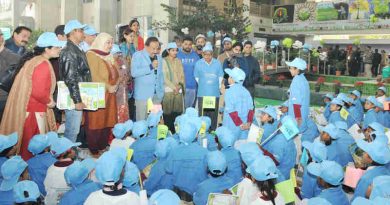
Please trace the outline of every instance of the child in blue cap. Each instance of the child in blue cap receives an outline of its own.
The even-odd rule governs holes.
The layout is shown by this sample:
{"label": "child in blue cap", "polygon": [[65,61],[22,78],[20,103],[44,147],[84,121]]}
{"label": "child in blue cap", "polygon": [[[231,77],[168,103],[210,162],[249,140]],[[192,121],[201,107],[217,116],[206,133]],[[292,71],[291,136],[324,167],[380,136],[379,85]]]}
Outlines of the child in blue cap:
{"label": "child in blue cap", "polygon": [[152,167],[150,174],[144,184],[148,194],[151,195],[156,191],[160,189],[173,189],[173,177],[165,172],[165,168],[167,163],[167,158],[169,155],[172,149],[176,148],[178,145],[177,141],[175,140],[171,137],[168,137],[162,140],[161,140],[156,143],[155,154],[157,161]]}
{"label": "child in blue cap", "polygon": [[167,189],[160,189],[151,196],[149,200],[149,205],[180,205],[180,199],[175,192],[172,191]]}
{"label": "child in blue cap", "polygon": [[264,130],[263,135],[261,139],[261,143],[262,142],[268,138],[272,133],[276,131],[278,125],[276,109],[274,107],[268,106],[270,107],[265,107],[265,108],[261,110],[260,119],[260,123],[262,124],[258,126],[261,126]]}
{"label": "child in blue cap", "polygon": [[150,164],[152,163],[155,158],[154,156],[155,146],[155,145],[157,141],[156,136],[152,136],[148,134],[148,124],[147,122],[143,120],[144,121],[138,121],[134,123],[133,128],[133,137],[137,139],[130,147],[130,148],[134,150],[133,158],[132,160],[137,166],[141,171]]}
{"label": "child in blue cap", "polygon": [[97,183],[90,180],[89,177],[90,174],[95,167],[95,163],[92,158],[88,158],[81,161],[76,161],[65,170],[64,176],[67,183],[71,188],[68,192],[64,193],[59,202],[59,205],[74,205],[83,204],[88,197],[91,193],[101,189],[101,186]]}
{"label": "child in blue cap", "polygon": [[123,123],[117,123],[114,127],[112,131],[115,138],[116,139],[113,139],[110,145],[110,149],[114,147],[122,147],[126,149],[130,148],[130,147],[135,141],[135,139],[129,136],[131,131],[133,127],[133,122],[130,120],[127,121]]}
{"label": "child in blue cap", "polygon": [[140,184],[140,173],[138,167],[133,163],[129,161],[127,161],[125,167],[124,177],[123,182],[123,186],[129,191],[133,192],[137,194],[141,191]]}
{"label": "child in blue cap", "polygon": [[364,114],[364,110],[361,99],[361,93],[357,90],[353,90],[352,92],[351,90],[349,97],[355,102],[353,103],[356,107],[357,113],[357,119],[359,122],[363,121]]}
{"label": "child in blue cap", "polygon": [[334,98],[331,102],[330,108],[331,114],[329,118],[328,123],[333,123],[337,121],[346,121],[341,117],[340,112],[343,107],[344,103],[341,99],[337,98]]}
{"label": "child in blue cap", "polygon": [[388,146],[379,140],[375,140],[370,143],[363,140],[357,140],[356,142],[358,147],[363,151],[363,163],[367,166],[367,170],[364,174],[360,179],[355,189],[354,195],[352,200],[359,196],[364,197],[369,186],[373,181],[375,177],[383,175],[390,175],[390,171],[385,165],[390,162],[390,150]]}
{"label": "child in blue cap", "polygon": [[241,181],[243,176],[243,172],[241,166],[241,158],[238,150],[235,149],[233,145],[234,145],[235,141],[235,137],[231,131],[228,127],[223,126],[218,128],[217,127],[216,134],[218,138],[218,141],[221,146],[221,151],[224,155],[226,159],[227,163],[227,171],[226,176],[230,177],[234,182],[235,184]]}
{"label": "child in blue cap", "polygon": [[[18,137],[17,133],[13,133],[9,135],[0,135],[0,168],[4,162],[8,160],[11,156],[15,155],[17,150],[15,145],[16,145],[18,141]],[[2,176],[0,172],[0,181],[2,178]]]}
{"label": "child in blue cap", "polygon": [[378,88],[376,94],[376,96],[375,96],[378,101],[378,102],[383,103],[385,101],[386,97],[386,91],[387,91],[386,87],[382,86]]}
{"label": "child in blue cap", "polygon": [[28,173],[27,167],[27,163],[19,156],[14,156],[9,159],[3,163],[1,167],[1,171],[2,177],[0,187],[0,204],[5,205],[13,205],[14,203],[13,192],[14,185],[15,186],[19,180],[25,180],[29,178]]}
{"label": "child in blue cap", "polygon": [[182,200],[187,201],[192,201],[192,195],[195,191],[198,184],[205,180],[207,177],[207,161],[206,156],[208,151],[204,148],[199,145],[195,140],[200,127],[196,127],[197,123],[193,124],[194,120],[195,121],[200,119],[196,117],[187,117],[190,119],[185,119],[181,122],[179,135],[181,144],[172,150],[169,155],[167,159],[167,163],[165,169],[167,173],[173,175],[173,183],[175,192],[180,196]]}
{"label": "child in blue cap", "polygon": [[324,110],[323,114],[327,121],[328,120],[329,120],[331,113],[330,108],[331,102],[333,99],[334,98],[332,94],[328,93],[327,94],[323,96],[323,101],[325,104]]}
{"label": "child in blue cap", "polygon": [[209,178],[197,185],[197,189],[193,195],[193,200],[195,205],[200,205],[207,204],[208,195],[211,193],[222,193],[226,189],[230,188],[236,183],[231,178],[226,175],[227,166],[227,162],[225,157],[223,153],[219,151],[212,151],[207,154],[207,161],[209,176]]}
{"label": "child in blue cap", "polygon": [[333,205],[349,205],[349,201],[345,193],[342,189],[342,184],[344,177],[344,172],[342,167],[337,162],[325,160],[320,163],[313,163],[309,164],[307,168],[309,173],[317,177],[317,182],[323,189],[317,197],[323,198],[329,201]]}
{"label": "child in blue cap", "polygon": [[376,111],[375,110],[376,104],[377,106],[377,101],[375,97],[373,96],[369,96],[366,100],[364,106],[365,110],[367,110],[366,114],[364,115],[363,124],[363,130],[365,130],[367,128],[370,123],[374,122],[378,122],[377,115]]}
{"label": "child in blue cap", "polygon": [[338,135],[337,143],[340,159],[340,165],[345,166],[350,162],[354,162],[350,151],[350,146],[355,143],[355,141],[348,131],[348,126],[346,122],[344,121],[338,121],[334,124],[338,130],[337,137]]}
{"label": "child in blue cap", "polygon": [[34,156],[27,161],[28,165],[28,169],[31,180],[35,182],[38,186],[41,193],[45,196],[46,192],[43,182],[46,177],[47,171],[51,165],[52,165],[57,161],[50,152],[50,148],[52,141],[58,137],[57,133],[53,132],[50,132],[44,135],[42,134],[36,135],[29,141],[28,149]]}
{"label": "child in blue cap", "polygon": [[276,167],[273,161],[269,157],[263,156],[254,161],[246,170],[247,173],[249,173],[254,184],[256,184],[259,191],[256,195],[252,196],[249,200],[251,205],[266,204],[275,204],[273,205],[285,204],[283,196],[275,190],[276,179],[278,176],[278,172]]}
{"label": "child in blue cap", "polygon": [[343,149],[341,148],[345,148],[340,144],[339,140],[341,135],[339,135],[339,130],[333,123],[329,124],[324,128],[323,129],[320,137],[320,141],[326,145],[328,156],[328,160],[335,161],[341,165],[341,166],[345,166],[348,162],[346,162],[342,159],[347,159],[350,154],[348,150]]}
{"label": "child in blue cap", "polygon": [[[360,121],[358,121],[358,116],[356,107],[355,107],[353,99],[342,93],[340,93],[338,97],[339,99],[343,101],[344,105],[344,108],[348,111],[349,115],[348,114],[346,121],[349,129],[352,125],[356,124],[360,125]],[[340,94],[343,94],[341,97]]]}
{"label": "child in blue cap", "polygon": [[18,205],[21,204],[31,205],[38,204],[36,205],[43,204],[40,191],[39,190],[38,186],[35,182],[27,180],[24,180],[19,182],[14,186],[13,191],[13,196],[16,204]]}
{"label": "child in blue cap", "polygon": [[51,153],[56,157],[57,161],[52,165],[48,168],[46,176],[44,182],[45,189],[47,193],[45,199],[45,204],[55,204],[59,201],[57,200],[67,191],[71,189],[66,182],[64,175],[66,170],[73,162],[76,157],[76,154],[73,148],[78,146],[82,143],[72,143],[69,139],[64,137],[60,137],[53,140],[51,147]]}
{"label": "child in blue cap", "polygon": [[[317,196],[321,192],[321,188],[318,186],[316,177],[308,173],[307,164],[316,163],[321,163],[322,161],[327,159],[327,150],[324,144],[318,141],[311,142],[305,141],[303,143],[302,141],[302,146],[305,150],[302,155],[301,162],[301,163],[304,168],[304,172],[302,177],[302,181],[301,194],[302,198],[309,198],[307,199]],[[304,157],[305,153],[307,156]],[[305,159],[306,157],[306,160],[302,160]]]}
{"label": "child in blue cap", "polygon": [[377,101],[375,109],[375,111],[377,114],[377,120],[380,124],[385,125],[385,116],[383,103],[382,103],[378,101]]}
{"label": "child in blue cap", "polygon": [[371,142],[374,140],[371,135],[374,132],[385,133],[385,127],[381,124],[377,122],[373,122],[371,123],[370,123],[364,132],[365,137],[366,141]]}
{"label": "child in blue cap", "polygon": [[375,177],[372,184],[370,185],[366,194],[366,197],[369,197],[370,199],[374,199],[378,197],[388,197],[390,194],[390,176],[388,175],[382,175],[384,176],[379,176]]}
{"label": "child in blue cap", "polygon": [[159,111],[155,113],[150,113],[147,118],[148,128],[149,130],[148,135],[154,138],[158,137],[157,136],[157,128],[159,124],[164,124],[163,115],[163,111]]}
{"label": "child in blue cap", "polygon": [[229,75],[228,82],[230,87],[226,90],[225,97],[225,103],[223,121],[223,126],[228,127],[233,133],[233,135],[239,139],[246,139],[248,136],[248,131],[253,120],[254,114],[254,109],[253,100],[249,92],[243,85],[246,76],[244,71],[241,69],[236,67],[232,69],[225,69],[225,72]]}
{"label": "child in blue cap", "polygon": [[201,118],[200,116],[201,122],[201,128],[198,135],[197,139],[200,146],[203,146],[204,141],[207,141],[207,149],[210,151],[214,151],[218,149],[218,145],[216,142],[215,136],[214,135],[210,133],[211,120],[210,117],[206,116],[202,116]]}

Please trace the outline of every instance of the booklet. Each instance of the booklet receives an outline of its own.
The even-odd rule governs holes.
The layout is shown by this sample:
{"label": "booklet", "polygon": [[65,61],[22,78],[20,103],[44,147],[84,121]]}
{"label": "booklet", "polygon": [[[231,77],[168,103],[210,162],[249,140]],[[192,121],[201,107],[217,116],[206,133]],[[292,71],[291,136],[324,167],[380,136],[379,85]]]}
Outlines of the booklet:
{"label": "booklet", "polygon": [[352,125],[348,130],[348,131],[355,140],[362,139],[366,138],[365,137],[362,131],[361,132],[361,128],[356,124]]}
{"label": "booklet", "polygon": [[239,197],[235,195],[231,195],[218,193],[210,193],[208,197],[208,200],[207,205],[238,205]]}

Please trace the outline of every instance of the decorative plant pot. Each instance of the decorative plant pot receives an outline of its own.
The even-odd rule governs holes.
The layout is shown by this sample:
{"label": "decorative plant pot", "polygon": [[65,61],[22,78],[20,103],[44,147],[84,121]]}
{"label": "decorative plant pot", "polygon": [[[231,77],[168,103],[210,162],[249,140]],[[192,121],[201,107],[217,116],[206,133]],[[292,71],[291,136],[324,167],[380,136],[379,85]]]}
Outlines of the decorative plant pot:
{"label": "decorative plant pot", "polygon": [[338,71],[336,71],[336,76],[341,76],[341,71],[336,70]]}
{"label": "decorative plant pot", "polygon": [[318,92],[316,93],[320,92],[320,88],[321,86],[319,85],[315,85],[315,92]]}

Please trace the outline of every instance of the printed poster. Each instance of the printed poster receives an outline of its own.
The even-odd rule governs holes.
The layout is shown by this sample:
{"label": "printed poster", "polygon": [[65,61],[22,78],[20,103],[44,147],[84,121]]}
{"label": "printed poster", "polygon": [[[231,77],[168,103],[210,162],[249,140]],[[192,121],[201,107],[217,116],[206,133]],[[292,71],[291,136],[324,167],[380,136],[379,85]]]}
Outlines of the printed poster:
{"label": "printed poster", "polygon": [[294,5],[284,5],[282,6],[274,6],[273,19],[273,23],[279,24],[282,23],[292,23],[294,19]]}
{"label": "printed poster", "polygon": [[368,0],[350,0],[349,5],[350,20],[369,19],[371,12],[369,11],[373,9]]}
{"label": "printed poster", "polygon": [[349,10],[349,5],[347,1],[329,1],[327,2],[321,2],[317,3],[316,12],[316,20],[319,21],[343,20],[348,20]]}
{"label": "printed poster", "polygon": [[305,3],[299,4],[295,4],[294,15],[294,22],[312,22],[316,20],[316,4],[313,2],[307,2]]}

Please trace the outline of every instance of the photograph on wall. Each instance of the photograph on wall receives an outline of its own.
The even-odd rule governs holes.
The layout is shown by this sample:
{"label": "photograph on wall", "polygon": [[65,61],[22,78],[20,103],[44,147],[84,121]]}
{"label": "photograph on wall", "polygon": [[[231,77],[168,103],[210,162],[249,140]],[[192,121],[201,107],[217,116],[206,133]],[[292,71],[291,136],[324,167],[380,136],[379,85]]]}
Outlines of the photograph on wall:
{"label": "photograph on wall", "polygon": [[331,1],[327,2],[321,2],[317,3],[316,10],[316,17],[317,21],[322,21],[341,20],[346,20],[348,19],[349,11],[349,6],[347,2],[345,1]]}
{"label": "photograph on wall", "polygon": [[308,2],[300,4],[295,4],[294,15],[294,22],[311,22],[315,21],[316,17],[316,4],[313,2]]}
{"label": "photograph on wall", "polygon": [[350,18],[351,20],[368,19],[370,16],[372,8],[373,8],[371,3],[371,6],[368,0],[350,0],[349,7]]}
{"label": "photograph on wall", "polygon": [[381,19],[389,19],[390,17],[390,10],[389,8],[390,0],[371,0],[370,5],[370,12],[371,16],[372,14],[376,15],[374,16]]}
{"label": "photograph on wall", "polygon": [[285,5],[281,6],[276,6],[274,7],[273,18],[273,23],[279,24],[280,23],[292,23],[294,19],[294,5]]}

